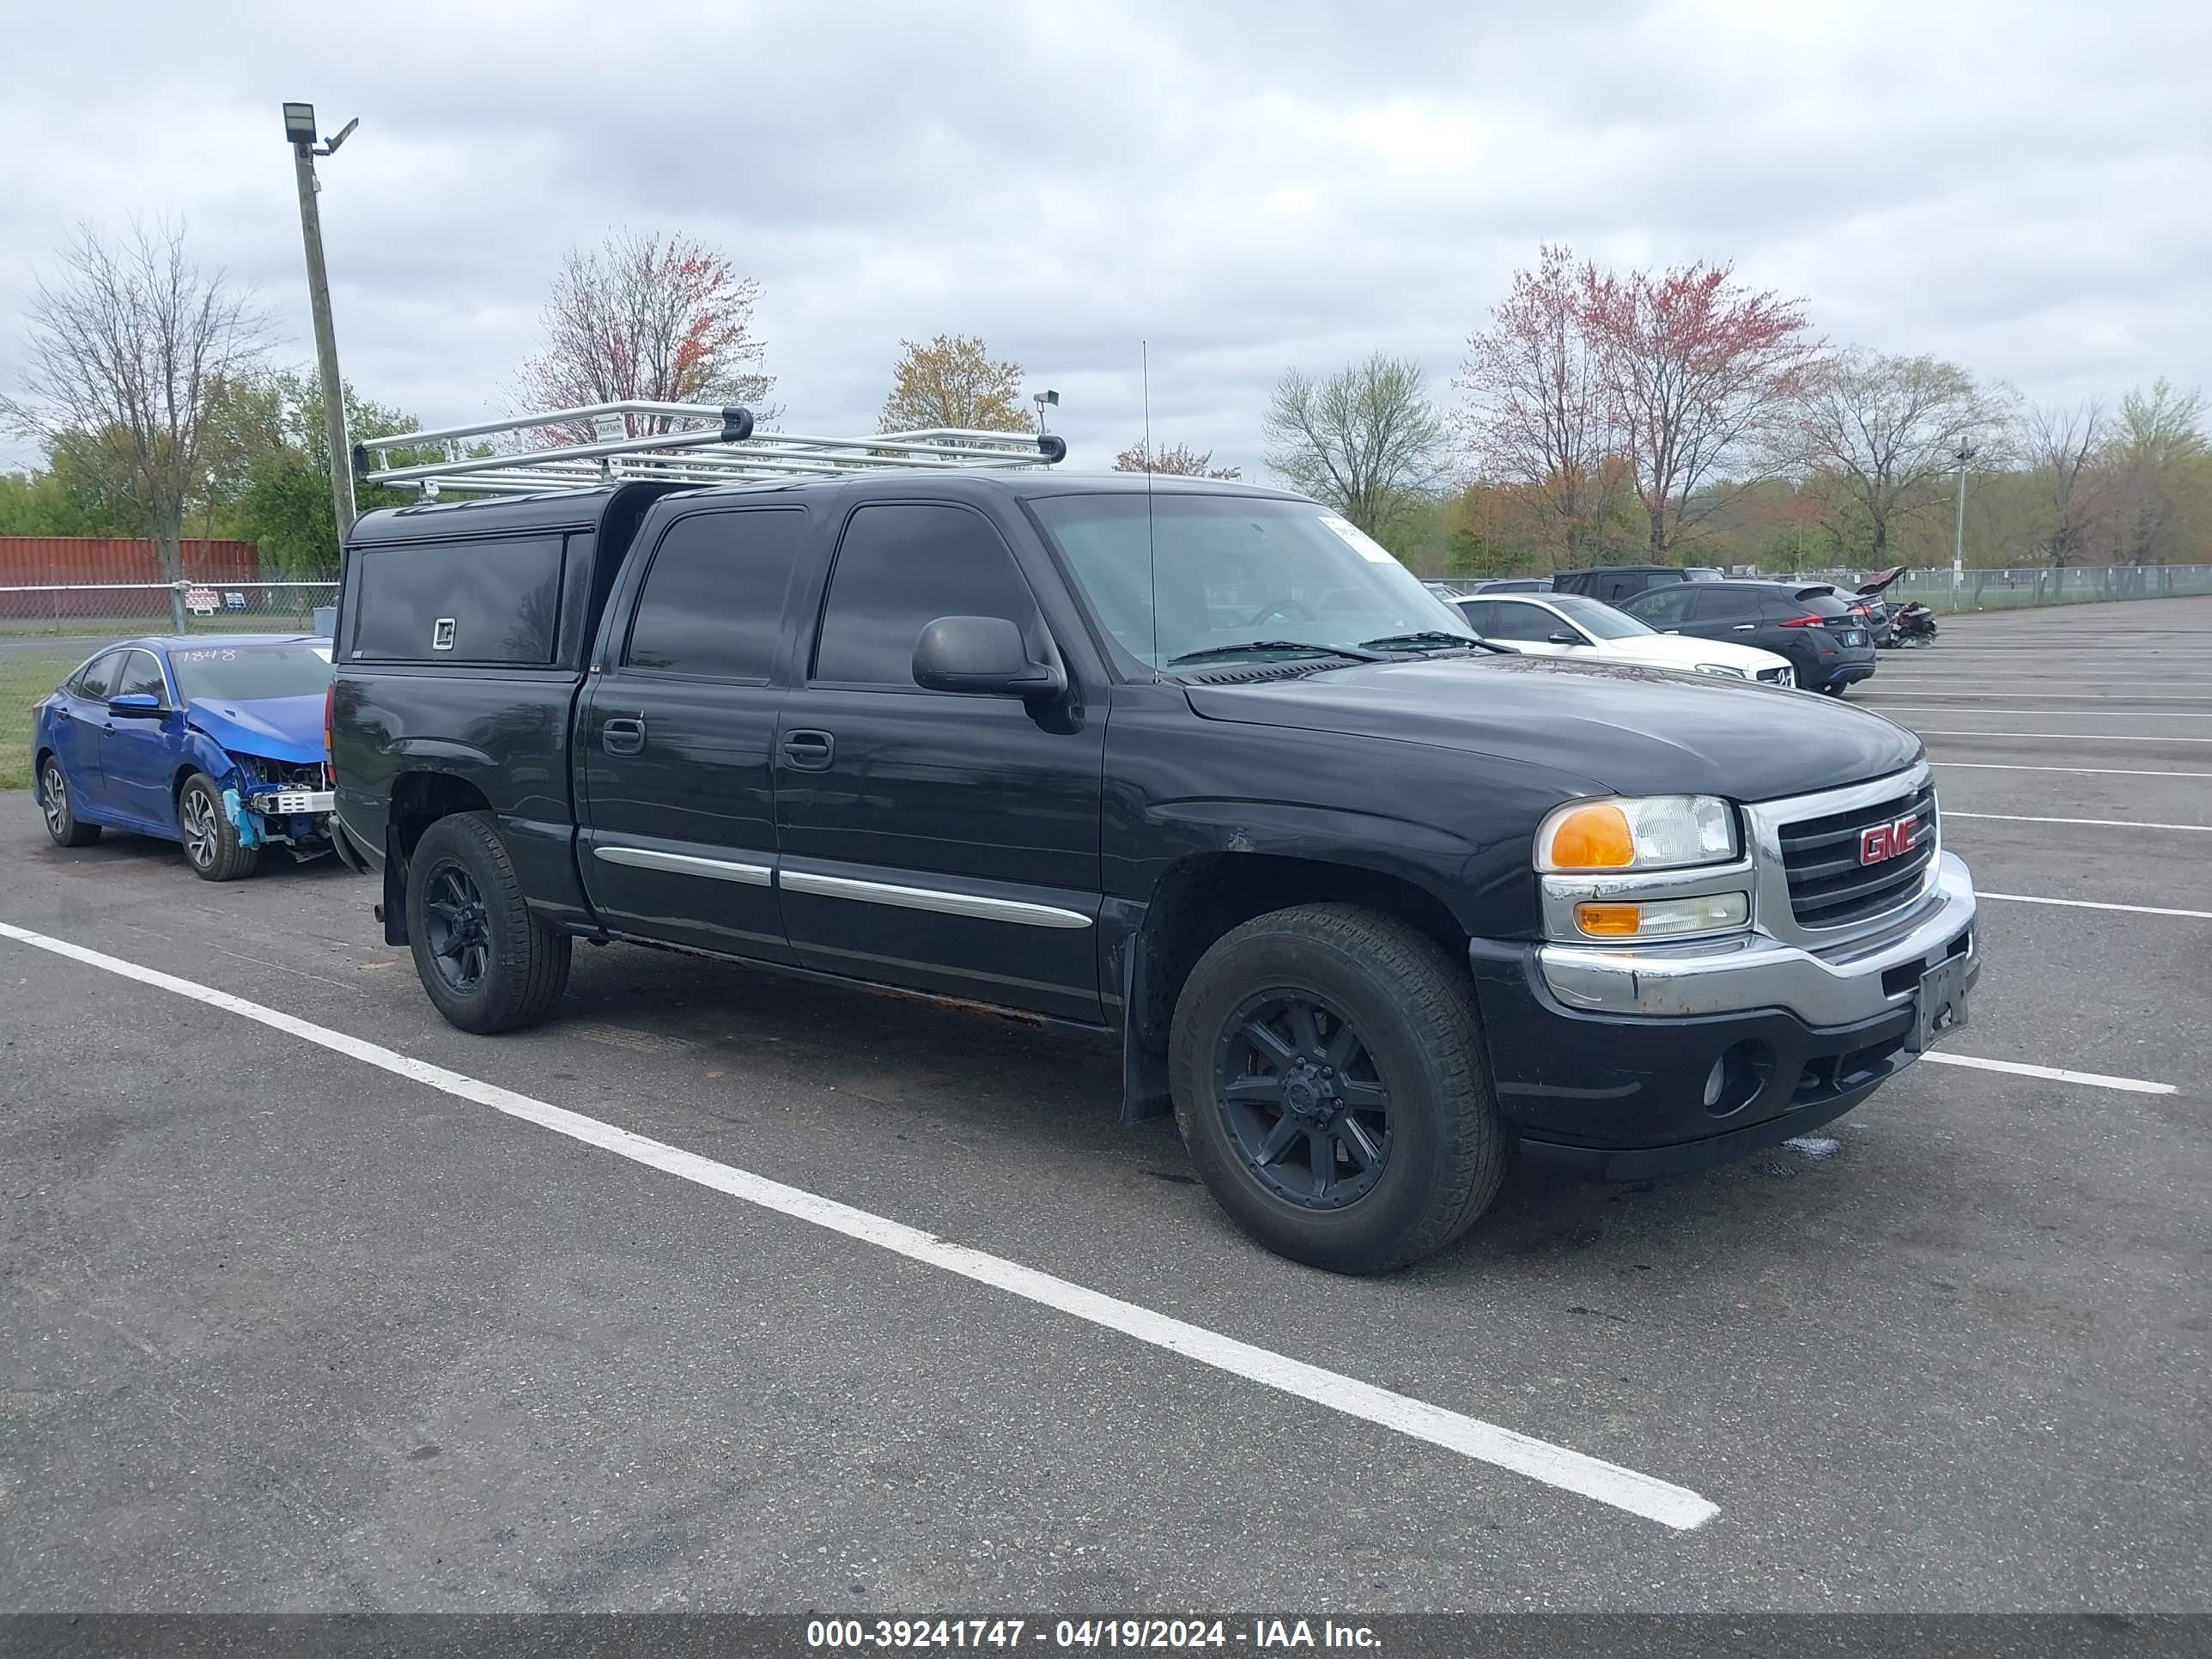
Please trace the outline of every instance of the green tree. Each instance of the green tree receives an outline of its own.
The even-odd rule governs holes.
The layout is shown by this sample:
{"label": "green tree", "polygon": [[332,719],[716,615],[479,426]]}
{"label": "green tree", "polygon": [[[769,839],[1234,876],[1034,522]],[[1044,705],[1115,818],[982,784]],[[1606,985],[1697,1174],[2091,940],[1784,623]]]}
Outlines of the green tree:
{"label": "green tree", "polygon": [[1293,368],[1277,383],[1265,420],[1268,467],[1298,489],[1334,508],[1363,531],[1380,540],[1399,513],[1432,493],[1440,480],[1446,433],[1443,421],[1429,401],[1419,364],[1377,353],[1316,381]]}
{"label": "green tree", "polygon": [[113,499],[86,468],[81,455],[90,441],[80,439],[55,444],[48,452],[48,465],[43,470],[0,475],[0,534],[27,536],[109,537],[135,534],[135,520],[128,504]]}
{"label": "green tree", "polygon": [[893,385],[880,413],[878,431],[887,433],[945,428],[1026,433],[1034,424],[1020,403],[1023,368],[1017,362],[993,359],[980,337],[939,335],[926,345],[902,340],[902,356],[893,370]]}
{"label": "green tree", "polygon": [[[227,382],[215,401],[208,518],[218,534],[255,543],[265,568],[290,574],[319,574],[336,569],[338,554],[319,385],[309,376],[289,371]],[[344,387],[348,432],[382,434],[417,425],[410,416],[360,396],[349,384]],[[414,492],[363,484],[356,489],[359,510],[408,504]],[[434,457],[393,451],[390,462],[396,466]]]}

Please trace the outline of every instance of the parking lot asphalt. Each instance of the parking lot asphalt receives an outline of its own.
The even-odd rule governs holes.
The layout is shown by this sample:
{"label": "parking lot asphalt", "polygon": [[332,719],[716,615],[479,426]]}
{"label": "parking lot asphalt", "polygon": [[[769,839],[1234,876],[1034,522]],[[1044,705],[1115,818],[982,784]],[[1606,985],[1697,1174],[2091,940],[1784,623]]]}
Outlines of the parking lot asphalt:
{"label": "parking lot asphalt", "polygon": [[1250,1346],[1678,1484],[1718,1510],[1692,1530],[1663,1525],[576,1139],[220,1007],[0,936],[1,1264],[0,1608],[53,1609],[1134,1609],[2202,1610],[2212,1448],[2210,946],[2212,904],[2212,602],[2179,600],[1951,620],[1931,650],[1893,654],[1852,701],[1929,733],[1952,848],[1988,893],[1982,990],[1948,1055],[2041,1071],[1922,1064],[1816,1139],[1695,1176],[1607,1188],[1520,1170],[1479,1229],[1438,1259],[1386,1279],[1340,1279],[1267,1256],[1233,1231],[1193,1180],[1170,1124],[1115,1127],[1115,1056],[1091,1036],[634,949],[581,950],[561,1021],[510,1038],[474,1039],[443,1025],[369,917],[370,886],[330,867],[280,868],[228,887],[194,882],[172,848],[123,836],[73,853],[47,844],[27,794],[0,795],[0,922],[161,972],[933,1234]]}

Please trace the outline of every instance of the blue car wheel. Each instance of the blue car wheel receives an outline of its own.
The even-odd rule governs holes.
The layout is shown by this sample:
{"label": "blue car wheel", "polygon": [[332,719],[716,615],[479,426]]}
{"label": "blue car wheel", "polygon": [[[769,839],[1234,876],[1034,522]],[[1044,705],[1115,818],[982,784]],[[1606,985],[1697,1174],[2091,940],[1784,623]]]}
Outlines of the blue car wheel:
{"label": "blue car wheel", "polygon": [[66,778],[58,759],[50,755],[44,762],[40,782],[40,804],[45,823],[54,842],[64,848],[82,848],[99,840],[101,826],[80,821],[76,816]]}
{"label": "blue car wheel", "polygon": [[258,863],[258,848],[243,845],[227,811],[220,788],[204,773],[195,773],[185,783],[178,799],[179,824],[186,860],[202,879],[218,882],[239,879],[253,873]]}

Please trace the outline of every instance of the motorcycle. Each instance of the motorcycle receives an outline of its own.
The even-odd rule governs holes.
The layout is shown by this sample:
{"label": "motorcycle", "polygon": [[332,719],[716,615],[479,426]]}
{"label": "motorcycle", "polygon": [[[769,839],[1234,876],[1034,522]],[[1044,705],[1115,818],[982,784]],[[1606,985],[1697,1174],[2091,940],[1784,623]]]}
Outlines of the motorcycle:
{"label": "motorcycle", "polygon": [[1923,647],[1933,643],[1937,631],[1935,616],[1929,607],[1917,602],[1907,602],[1892,614],[1892,629],[1894,643],[1900,647]]}

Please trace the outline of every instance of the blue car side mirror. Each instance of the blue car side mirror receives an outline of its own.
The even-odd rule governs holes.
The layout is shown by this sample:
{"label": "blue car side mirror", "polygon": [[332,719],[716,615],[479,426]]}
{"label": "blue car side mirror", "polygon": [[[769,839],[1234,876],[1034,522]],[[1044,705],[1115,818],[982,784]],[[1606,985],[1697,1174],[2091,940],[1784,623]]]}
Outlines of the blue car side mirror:
{"label": "blue car side mirror", "polygon": [[132,693],[113,696],[108,699],[106,707],[110,714],[118,717],[136,718],[157,718],[166,712],[161,698],[151,694]]}

